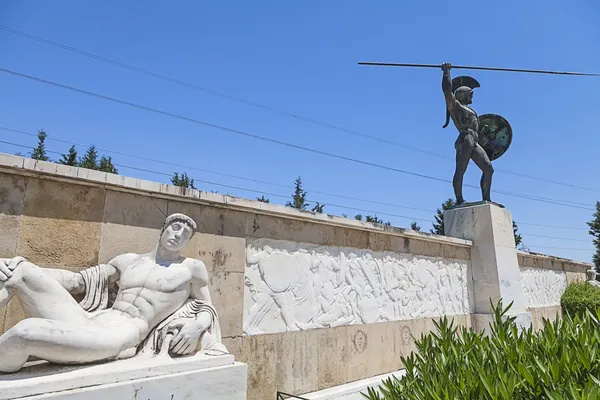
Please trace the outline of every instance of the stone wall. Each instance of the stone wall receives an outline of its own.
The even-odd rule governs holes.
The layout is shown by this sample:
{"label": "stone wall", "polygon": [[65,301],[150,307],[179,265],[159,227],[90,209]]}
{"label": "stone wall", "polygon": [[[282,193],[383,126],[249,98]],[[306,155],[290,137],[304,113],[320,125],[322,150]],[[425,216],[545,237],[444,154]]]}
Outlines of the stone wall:
{"label": "stone wall", "polygon": [[[471,326],[471,242],[292,209],[287,207],[176,187],[169,185],[6,155],[0,156],[0,257],[22,256],[42,266],[77,270],[104,262],[124,252],[150,252],[155,245],[165,216],[174,212],[182,212],[195,219],[200,229],[184,251],[184,255],[204,260],[209,271],[211,296],[221,318],[224,341],[237,360],[249,363],[248,399],[270,399],[278,389],[290,393],[305,393],[398,370],[402,367],[400,357],[415,349],[411,335],[417,336],[434,329],[434,319],[450,314],[459,325]],[[519,260],[531,307],[537,307],[536,315],[547,315],[556,305],[556,296],[544,288],[562,279],[581,279],[587,265],[522,252]],[[0,311],[0,331],[4,332],[24,317],[18,301],[11,301],[8,307]]]}
{"label": "stone wall", "polygon": [[585,270],[592,265],[566,259],[534,253],[519,252],[518,259],[524,293],[527,298],[535,327],[541,327],[543,317],[552,320],[561,315],[560,299],[568,284],[575,281],[585,281]]}

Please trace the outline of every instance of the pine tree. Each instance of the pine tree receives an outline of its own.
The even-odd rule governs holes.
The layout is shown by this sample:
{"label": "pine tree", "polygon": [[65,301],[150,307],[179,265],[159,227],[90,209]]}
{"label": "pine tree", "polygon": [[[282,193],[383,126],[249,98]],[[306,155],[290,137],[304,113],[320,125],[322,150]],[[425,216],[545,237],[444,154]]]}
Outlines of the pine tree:
{"label": "pine tree", "polygon": [[94,145],[91,145],[88,149],[83,157],[79,160],[78,165],[79,167],[89,169],[96,170],[99,168],[98,159],[98,154],[96,149]]}
{"label": "pine tree", "polygon": [[313,212],[322,213],[325,206],[325,204],[320,204],[318,201],[315,206],[314,206],[312,210]]}
{"label": "pine tree", "polygon": [[593,243],[596,248],[596,252],[593,256],[593,262],[597,271],[600,269],[600,202],[596,202],[596,211],[593,215],[593,220],[587,223],[590,228],[589,233],[593,238]]}
{"label": "pine tree", "polygon": [[118,171],[112,162],[112,158],[110,157],[102,156],[102,157],[99,164],[98,170],[101,171],[116,174],[118,173]]}
{"label": "pine tree", "polygon": [[50,161],[47,155],[45,145],[45,141],[47,134],[43,129],[38,131],[38,143],[37,147],[33,149],[34,150],[30,153],[32,159],[40,160],[45,161]]}
{"label": "pine tree", "polygon": [[442,205],[442,209],[437,209],[435,217],[435,221],[433,224],[433,229],[430,230],[431,233],[439,235],[445,235],[444,229],[443,216],[443,211],[451,209],[455,205],[455,201],[452,199],[447,199]]}
{"label": "pine tree", "polygon": [[287,206],[299,209],[305,209],[309,205],[306,201],[306,197],[307,193],[302,188],[302,183],[301,178],[299,175],[295,182],[295,190],[292,196],[292,202],[288,201],[285,206]]}
{"label": "pine tree", "polygon": [[257,198],[258,201],[266,203],[270,203],[270,200],[263,195],[259,198]]}
{"label": "pine tree", "polygon": [[194,180],[189,178],[185,172],[182,173],[180,177],[176,171],[171,179],[171,181],[173,185],[187,188],[196,189],[194,185]]}
{"label": "pine tree", "polygon": [[420,231],[421,229],[421,228],[417,223],[416,221],[412,221],[410,225],[410,229],[416,231]]}
{"label": "pine tree", "polygon": [[60,164],[72,166],[76,166],[78,165],[77,158],[77,152],[75,147],[73,144],[69,150],[68,154],[62,154],[62,158],[58,161]]}
{"label": "pine tree", "polygon": [[354,218],[357,220],[361,221],[363,220],[363,216],[360,214],[356,214]]}
{"label": "pine tree", "polygon": [[376,216],[367,215],[365,218],[366,222],[369,222],[377,224],[383,224],[383,220],[380,219]]}
{"label": "pine tree", "polygon": [[513,220],[513,230],[515,242],[515,245],[518,247],[522,242],[522,235],[517,232],[518,231],[518,227],[516,223]]}

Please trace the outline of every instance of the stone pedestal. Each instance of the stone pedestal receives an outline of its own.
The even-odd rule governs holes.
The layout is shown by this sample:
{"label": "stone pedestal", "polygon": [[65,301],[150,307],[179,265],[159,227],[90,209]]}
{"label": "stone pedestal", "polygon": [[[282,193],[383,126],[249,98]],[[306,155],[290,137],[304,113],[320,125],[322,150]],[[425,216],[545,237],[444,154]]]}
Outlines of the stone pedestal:
{"label": "stone pedestal", "polygon": [[486,330],[492,319],[490,301],[494,304],[501,298],[504,307],[513,302],[508,314],[515,317],[519,326],[526,327],[531,324],[531,315],[527,310],[528,304],[523,292],[512,223],[512,217],[509,211],[492,203],[469,205],[449,210],[444,212],[444,226],[446,236],[472,240],[474,245],[471,257],[471,271],[474,315],[473,320],[474,325],[477,330]]}
{"label": "stone pedestal", "polygon": [[197,355],[174,360],[167,356],[139,357],[101,364],[81,366],[62,366],[52,365],[44,361],[28,363],[20,372],[9,374],[0,374],[0,400],[8,399],[47,400],[105,400],[116,399],[161,400],[168,399],[245,400],[247,391],[247,364],[235,362],[233,355],[211,356]]}

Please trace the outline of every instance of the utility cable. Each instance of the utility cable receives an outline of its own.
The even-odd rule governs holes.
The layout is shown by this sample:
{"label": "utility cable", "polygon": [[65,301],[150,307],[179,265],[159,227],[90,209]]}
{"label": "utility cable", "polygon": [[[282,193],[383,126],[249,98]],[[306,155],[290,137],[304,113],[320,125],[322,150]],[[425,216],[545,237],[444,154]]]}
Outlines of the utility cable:
{"label": "utility cable", "polygon": [[[345,128],[332,124],[320,121],[293,113],[281,110],[207,88],[202,87],[194,84],[160,74],[101,56],[53,41],[17,30],[6,26],[0,25],[0,29],[10,33],[66,50],[81,55],[100,61],[114,65],[169,82],[224,98],[281,115],[287,116],[298,120],[331,129],[383,143],[437,157],[447,159],[455,159],[450,156],[411,146],[372,135]],[[589,191],[600,192],[600,189],[596,189],[553,180],[502,169],[496,169],[496,171],[537,181]]]}
{"label": "utility cable", "polygon": [[[327,203],[327,206],[332,207],[363,212],[367,212],[373,214],[374,216],[381,215],[389,216],[416,221],[433,222],[432,220],[396,214],[390,213],[378,212],[366,209],[347,206],[343,205]],[[282,198],[289,198],[289,195],[284,195],[236,186],[223,184],[216,182],[199,179],[193,177],[189,177],[195,181],[193,182],[198,182],[233,189]],[[143,168],[135,167],[117,163],[112,163],[116,167],[129,169],[165,176],[170,177],[173,175],[166,173]],[[28,146],[0,140],[1,143],[23,148],[31,148]],[[46,150],[47,153],[61,155],[62,153],[50,150]],[[306,201],[310,203],[316,203],[316,201],[308,200]]]}
{"label": "utility cable", "polygon": [[[206,180],[199,179],[192,177],[194,181],[216,186],[224,187],[238,190],[287,199],[290,196],[269,192],[246,188],[238,186],[228,185]],[[389,216],[417,221],[434,222],[431,220],[425,219],[389,213],[382,212],[359,208],[327,203],[327,206],[369,213],[376,216],[381,215]],[[117,167],[135,170],[154,174],[169,177],[173,176],[170,174],[153,170],[115,163],[113,165]],[[585,242],[587,241],[568,238],[565,238],[524,233],[525,236],[534,236],[554,239],[571,240]],[[26,145],[0,140],[0,143],[6,144],[22,148],[29,148],[31,147]],[[50,150],[46,150],[48,153],[60,155],[63,153]],[[519,223],[522,225],[526,225],[547,226],[540,224],[535,224]],[[579,229],[581,228],[565,227],[557,227],[563,229]],[[308,200],[306,201],[316,203],[316,201]],[[369,201],[364,199],[360,199],[364,201]],[[62,141],[68,143],[70,142],[64,141]]]}
{"label": "utility cable", "polygon": [[[2,68],[0,68],[0,72],[2,72],[58,87],[121,104],[171,117],[228,132],[296,149],[305,151],[359,164],[378,168],[435,181],[447,183],[451,183],[450,180],[400,169],[371,162],[357,159],[321,150],[311,148],[238,130],[180,115],[122,100],[70,86],[50,81],[14,71]],[[570,204],[564,201],[549,199],[505,191],[495,190],[495,192],[509,196],[541,202],[586,210],[595,211],[595,208]],[[463,186],[478,189],[480,188],[474,185],[466,184]]]}

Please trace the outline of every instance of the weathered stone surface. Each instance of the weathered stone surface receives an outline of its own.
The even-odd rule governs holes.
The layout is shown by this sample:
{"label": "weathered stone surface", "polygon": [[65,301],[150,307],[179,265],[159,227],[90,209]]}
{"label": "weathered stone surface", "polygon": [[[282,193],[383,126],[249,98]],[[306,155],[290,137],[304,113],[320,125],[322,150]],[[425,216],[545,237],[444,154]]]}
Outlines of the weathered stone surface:
{"label": "weathered stone surface", "polygon": [[282,358],[277,361],[277,380],[280,384],[279,390],[289,393],[302,393],[308,388],[317,387],[318,383],[318,375],[317,362],[318,358],[317,335],[315,331],[293,332],[282,340],[281,348]]}
{"label": "weathered stone surface", "polygon": [[322,244],[324,239],[324,235],[322,226],[298,220],[285,218],[279,218],[266,215],[248,214],[246,226],[246,236],[256,238],[275,238],[283,240],[289,240],[299,242],[318,244]]}
{"label": "weathered stone surface", "polygon": [[585,273],[583,272],[571,272],[567,271],[566,274],[567,284],[569,284],[573,282],[581,282],[585,281]]}
{"label": "weathered stone surface", "polygon": [[60,265],[81,267],[94,265],[98,264],[99,247],[102,225],[98,222],[43,218],[27,216],[23,216],[20,232],[17,254],[24,257],[32,263],[43,266]]}
{"label": "weathered stone surface", "polygon": [[472,251],[472,277],[475,312],[481,314],[490,314],[490,301],[495,304],[501,297],[505,305],[513,301],[511,312],[516,314],[525,313],[528,306],[526,297],[523,292],[522,281],[512,227],[512,217],[508,210],[489,204],[484,204],[452,209],[444,212],[445,233],[449,236],[464,239],[472,240],[474,245]]}
{"label": "weathered stone surface", "polygon": [[3,232],[0,236],[0,257],[14,257],[16,250],[19,232],[19,228],[24,205],[24,198],[27,181],[27,178],[8,174],[0,173],[0,232]]}
{"label": "weathered stone surface", "polygon": [[[170,214],[168,209],[166,200],[157,198],[112,190],[106,191],[106,198],[103,216],[103,223],[115,224],[127,226],[142,227],[160,230],[166,216]],[[193,218],[193,216],[186,214]]]}
{"label": "weathered stone surface", "polygon": [[67,220],[91,222],[101,222],[103,217],[105,191],[101,188],[95,187],[35,178],[29,178],[25,195],[23,213],[26,216],[59,220]]}
{"label": "weathered stone surface", "polygon": [[17,253],[34,263],[41,265],[87,266],[97,264],[98,256],[102,216],[104,205],[104,189],[35,178],[29,178],[25,193],[23,211]]}
{"label": "weathered stone surface", "polygon": [[[139,226],[123,225],[108,223],[102,224],[102,233],[100,242],[99,259],[99,263],[106,263],[118,255],[131,252],[141,254],[147,253],[153,250],[156,246],[160,233],[160,229],[155,229]],[[188,244],[187,248],[192,244]]]}
{"label": "weathered stone surface", "polygon": [[280,334],[275,334],[271,335],[260,335],[247,337],[243,337],[242,355],[239,361],[243,362],[248,364],[248,400],[263,400],[272,398],[278,389],[277,372],[278,368],[277,364],[281,361],[284,356],[282,352],[282,342],[285,338]]}
{"label": "weathered stone surface", "polygon": [[[348,333],[348,326],[317,330],[318,361],[317,365],[318,369],[318,387],[315,389],[322,389],[348,382],[348,362],[350,358],[350,339]],[[307,389],[305,392],[311,391]]]}
{"label": "weathered stone surface", "polygon": [[209,273],[210,279],[209,287],[212,300],[220,319],[221,323],[222,335],[226,337],[238,336],[242,335],[243,311],[243,300],[244,274],[231,272],[213,272]]}
{"label": "weathered stone surface", "polygon": [[0,215],[7,216],[19,216],[23,214],[25,192],[27,185],[27,178],[25,177],[0,173]]}
{"label": "weathered stone surface", "polygon": [[0,214],[0,258],[11,258],[17,255],[16,253],[21,221],[21,216],[17,216]]}
{"label": "weathered stone surface", "polygon": [[151,251],[155,248],[167,210],[167,204],[166,200],[124,192],[110,190],[106,192],[99,257],[99,262],[108,262],[115,256],[129,252],[140,253],[146,253]]}
{"label": "weathered stone surface", "polygon": [[552,321],[556,320],[556,318],[562,316],[562,310],[560,305],[558,306],[531,308],[529,310],[532,315],[532,321],[534,329],[538,329],[538,330],[543,328],[543,318]]}
{"label": "weathered stone surface", "polygon": [[182,255],[199,259],[204,262],[209,272],[215,271],[224,272],[236,272],[243,273],[245,265],[245,239],[237,237],[215,235],[211,234],[197,233],[182,252]]}

